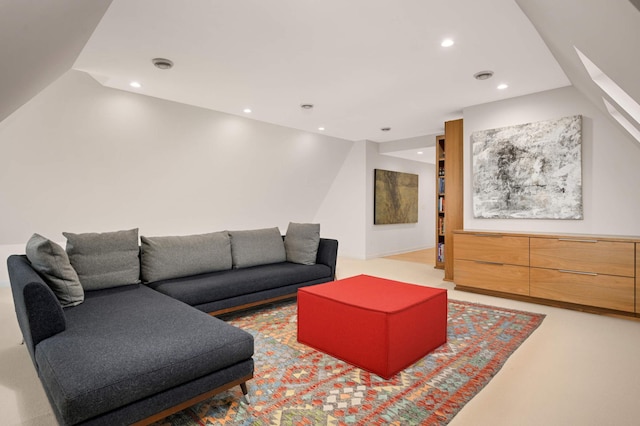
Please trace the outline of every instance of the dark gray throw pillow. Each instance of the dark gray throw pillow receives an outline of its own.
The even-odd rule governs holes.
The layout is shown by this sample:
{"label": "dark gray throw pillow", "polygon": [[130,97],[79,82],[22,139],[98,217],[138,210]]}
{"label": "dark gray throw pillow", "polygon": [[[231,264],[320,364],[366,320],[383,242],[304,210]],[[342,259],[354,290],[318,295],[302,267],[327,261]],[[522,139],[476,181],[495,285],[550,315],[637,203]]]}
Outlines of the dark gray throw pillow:
{"label": "dark gray throw pillow", "polygon": [[36,233],[28,241],[26,247],[26,255],[32,266],[43,278],[47,285],[51,288],[63,307],[76,306],[84,301],[84,292],[78,276],[71,264],[67,254],[62,247],[46,238]]}
{"label": "dark gray throw pillow", "polygon": [[320,240],[320,224],[302,223],[289,223],[286,235],[284,241],[287,261],[307,265],[312,265],[316,263],[317,254]]}
{"label": "dark gray throw pillow", "polygon": [[231,247],[230,238],[227,231],[197,235],[181,236],[146,237],[141,235],[141,269],[143,282],[153,282],[168,279],[231,269],[232,265]]}
{"label": "dark gray throw pillow", "polygon": [[140,270],[138,236],[138,228],[132,230],[100,233],[88,233],[78,234],[62,232],[67,239],[66,251],[69,257],[71,264],[78,274],[81,283],[85,291],[102,289],[138,283],[140,282]]}
{"label": "dark gray throw pillow", "polygon": [[283,240],[278,227],[264,229],[237,231],[230,231],[233,266],[235,268],[243,268],[253,266],[284,262],[286,261],[286,255]]}

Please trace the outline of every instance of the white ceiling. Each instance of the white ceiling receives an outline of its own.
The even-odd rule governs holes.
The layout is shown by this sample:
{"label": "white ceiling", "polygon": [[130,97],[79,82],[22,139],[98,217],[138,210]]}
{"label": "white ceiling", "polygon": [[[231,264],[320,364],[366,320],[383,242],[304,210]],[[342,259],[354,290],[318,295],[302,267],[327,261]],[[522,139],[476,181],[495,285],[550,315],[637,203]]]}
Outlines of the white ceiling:
{"label": "white ceiling", "polygon": [[[568,79],[528,19],[513,0],[397,0],[281,0],[275,1],[253,0],[114,0],[76,61],[74,68],[88,73],[105,86],[198,106],[237,115],[244,115],[243,108],[251,108],[250,118],[312,132],[323,126],[325,134],[349,140],[368,140],[383,142],[443,132],[443,121],[461,117],[461,111],[465,107],[569,85]],[[157,56],[175,61],[174,69],[163,71],[155,68],[150,61]],[[477,82],[472,74],[487,69],[495,71],[493,79]],[[455,39],[454,47],[442,48],[439,43],[447,36]],[[301,103],[314,103],[313,111],[302,111]],[[135,90],[128,85],[133,80],[139,81],[143,87]],[[502,92],[495,87],[502,82],[510,85]],[[392,127],[390,132],[380,132],[381,127]]]}
{"label": "white ceiling", "polygon": [[[637,139],[640,131],[640,120],[631,115],[633,107],[629,108],[629,104],[617,104],[621,100],[612,97],[600,87],[590,76],[578,54],[576,48],[604,74],[598,78],[605,76],[629,97],[637,108],[640,103],[640,16],[640,0],[614,0],[586,2],[582,0],[516,0],[527,15],[574,86],[609,118],[613,124]],[[612,104],[630,125],[628,130],[617,122],[608,111],[607,104]]]}
{"label": "white ceiling", "polygon": [[385,155],[417,161],[430,164],[435,164],[435,146],[429,146],[423,148],[417,149],[403,150],[393,151],[383,154]]}

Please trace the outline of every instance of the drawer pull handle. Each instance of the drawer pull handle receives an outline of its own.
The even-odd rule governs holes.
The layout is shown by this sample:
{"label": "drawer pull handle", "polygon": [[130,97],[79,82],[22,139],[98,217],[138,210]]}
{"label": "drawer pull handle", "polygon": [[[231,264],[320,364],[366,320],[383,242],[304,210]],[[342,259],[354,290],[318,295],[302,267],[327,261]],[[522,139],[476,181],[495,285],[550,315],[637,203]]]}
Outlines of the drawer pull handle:
{"label": "drawer pull handle", "polygon": [[558,270],[558,272],[565,273],[583,275],[594,276],[598,276],[598,274],[597,273],[585,272],[580,271],[564,270]]}
{"label": "drawer pull handle", "polygon": [[476,263],[481,264],[492,265],[499,266],[503,266],[504,264],[502,263],[486,261],[475,261]]}
{"label": "drawer pull handle", "polygon": [[496,234],[474,234],[474,236],[481,237],[499,238],[502,238],[503,236],[504,235]]}
{"label": "drawer pull handle", "polygon": [[568,239],[564,238],[562,239],[558,239],[558,241],[571,242],[591,243],[596,243],[599,241],[597,240],[592,240],[574,239]]}

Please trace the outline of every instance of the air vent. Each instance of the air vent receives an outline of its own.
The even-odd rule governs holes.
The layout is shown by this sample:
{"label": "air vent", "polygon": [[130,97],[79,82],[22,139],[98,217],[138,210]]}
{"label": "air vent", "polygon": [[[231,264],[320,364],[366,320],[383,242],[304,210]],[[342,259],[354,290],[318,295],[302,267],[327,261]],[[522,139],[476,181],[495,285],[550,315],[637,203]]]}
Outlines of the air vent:
{"label": "air vent", "polygon": [[492,72],[494,71],[486,70],[485,71],[481,71],[475,74],[474,73],[474,78],[478,80],[486,80],[492,77],[494,73]]}
{"label": "air vent", "polygon": [[152,63],[158,68],[164,70],[170,69],[173,67],[173,63],[171,60],[163,58],[154,58],[153,60],[152,58]]}

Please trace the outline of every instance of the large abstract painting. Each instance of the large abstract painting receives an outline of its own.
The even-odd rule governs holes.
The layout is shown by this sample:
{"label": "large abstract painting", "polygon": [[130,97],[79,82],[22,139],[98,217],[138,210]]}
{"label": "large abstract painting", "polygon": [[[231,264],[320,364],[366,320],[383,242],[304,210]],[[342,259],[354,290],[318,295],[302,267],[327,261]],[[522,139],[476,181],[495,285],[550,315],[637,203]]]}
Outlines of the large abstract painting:
{"label": "large abstract painting", "polygon": [[583,219],[581,159],[581,131],[582,117],[578,115],[558,119],[474,132],[471,136],[473,155],[473,203],[474,217],[481,218]]}
{"label": "large abstract painting", "polygon": [[374,224],[418,223],[418,175],[377,169],[375,169],[374,210]]}

